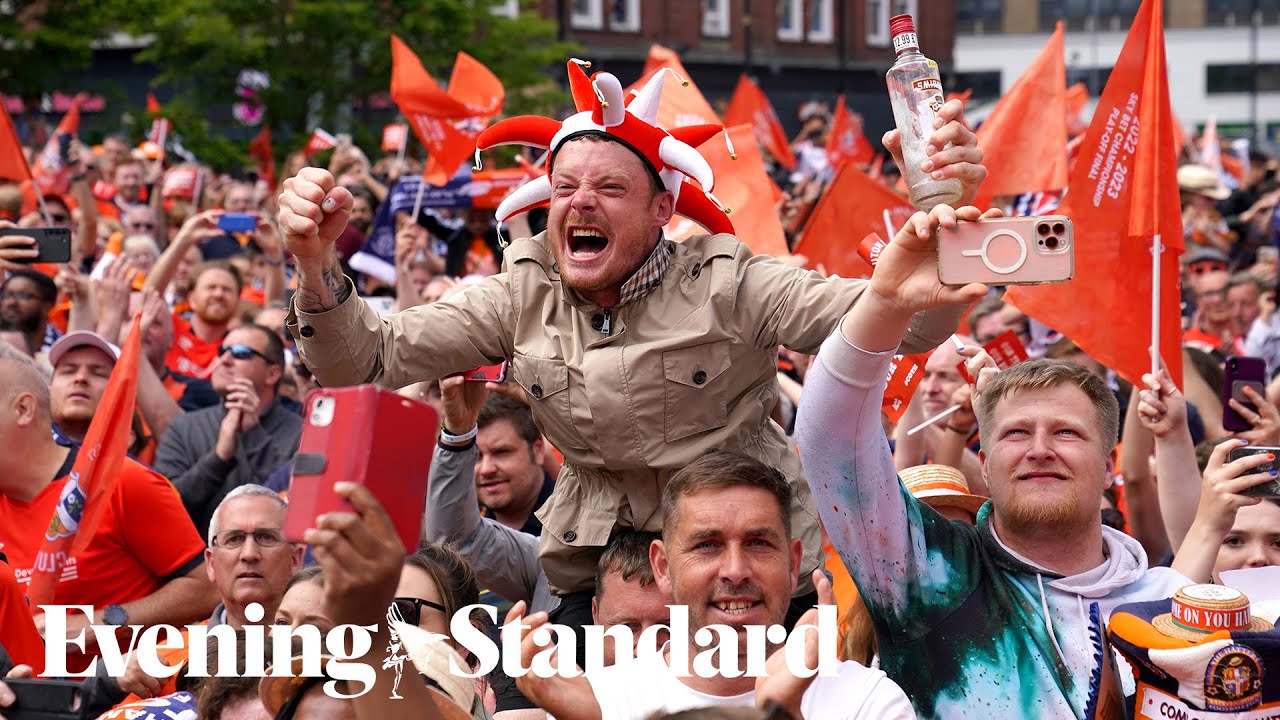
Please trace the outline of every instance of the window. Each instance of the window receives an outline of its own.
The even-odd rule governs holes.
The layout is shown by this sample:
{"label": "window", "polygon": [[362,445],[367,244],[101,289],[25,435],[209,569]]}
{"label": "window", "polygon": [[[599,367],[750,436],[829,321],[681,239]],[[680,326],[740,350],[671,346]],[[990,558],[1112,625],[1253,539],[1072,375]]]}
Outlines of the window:
{"label": "window", "polygon": [[778,4],[778,23],[777,36],[778,40],[797,42],[803,40],[804,10],[804,0],[781,0]]}
{"label": "window", "polygon": [[1112,70],[1111,66],[1094,68],[1068,67],[1066,73],[1066,83],[1068,87],[1078,83],[1084,83],[1088,89],[1090,95],[1099,98],[1109,79]]}
{"label": "window", "polygon": [[988,71],[958,72],[952,74],[951,78],[945,83],[945,87],[954,92],[972,91],[971,100],[991,100],[998,99],[1002,94],[1002,74],[1000,70]]}
{"label": "window", "polygon": [[1280,20],[1280,0],[1206,0],[1206,26],[1247,26],[1251,24],[1251,18],[1255,5],[1261,16],[1260,20],[1261,24],[1277,24]]}
{"label": "window", "polygon": [[1260,63],[1253,66],[1248,64],[1210,65],[1206,66],[1206,93],[1211,94],[1238,93],[1248,93],[1254,89],[1251,78],[1256,68],[1256,91],[1261,92],[1280,92],[1280,63]]}
{"label": "window", "polygon": [[602,0],[572,0],[570,8],[570,27],[581,29],[602,29],[603,25],[602,6]]}
{"label": "window", "polygon": [[641,25],[640,8],[640,0],[606,0],[609,8],[609,19],[610,29],[616,32],[639,32]]}
{"label": "window", "polygon": [[729,37],[731,33],[730,18],[730,4],[732,0],[702,0],[702,35],[710,37]]}
{"label": "window", "polygon": [[833,9],[832,0],[810,0],[810,12],[807,27],[807,37],[811,42],[822,43],[830,43],[833,38]]}
{"label": "window", "polygon": [[516,18],[519,14],[519,0],[498,0],[490,7],[493,14],[512,18]]}
{"label": "window", "polygon": [[889,47],[891,40],[889,29],[890,18],[897,15],[907,14],[917,19],[917,5],[916,0],[867,0],[866,5],[867,12],[866,39],[867,45],[871,47]]}
{"label": "window", "polygon": [[957,32],[984,33],[1000,32],[1002,28],[1003,12],[1003,0],[958,0],[956,5],[957,25]]}
{"label": "window", "polygon": [[1127,28],[1138,10],[1142,0],[1040,0],[1040,26],[1042,30],[1051,31],[1058,20],[1063,20],[1068,30],[1100,31],[1119,31]]}

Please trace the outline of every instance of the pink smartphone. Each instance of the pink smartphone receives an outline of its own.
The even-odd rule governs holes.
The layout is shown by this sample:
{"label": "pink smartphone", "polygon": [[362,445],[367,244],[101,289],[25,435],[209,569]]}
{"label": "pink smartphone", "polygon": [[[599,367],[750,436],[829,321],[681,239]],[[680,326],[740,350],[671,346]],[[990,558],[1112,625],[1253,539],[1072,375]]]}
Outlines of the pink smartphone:
{"label": "pink smartphone", "polygon": [[958,223],[957,228],[941,230],[937,249],[939,280],[946,285],[960,286],[971,283],[983,283],[991,285],[1027,285],[1066,282],[1074,276],[1074,249],[1072,220],[1065,216],[1046,216],[991,219]]}
{"label": "pink smartphone", "polygon": [[507,371],[507,362],[505,361],[499,364],[481,367],[468,372],[464,380],[478,382],[490,382],[501,383],[506,381]]}

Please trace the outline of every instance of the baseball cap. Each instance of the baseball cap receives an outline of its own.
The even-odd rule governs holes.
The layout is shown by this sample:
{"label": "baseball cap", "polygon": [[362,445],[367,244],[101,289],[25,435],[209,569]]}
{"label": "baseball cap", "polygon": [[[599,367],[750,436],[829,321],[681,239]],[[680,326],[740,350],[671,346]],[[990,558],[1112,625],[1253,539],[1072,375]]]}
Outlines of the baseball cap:
{"label": "baseball cap", "polygon": [[118,360],[121,352],[119,347],[111,343],[97,333],[90,331],[75,331],[63,336],[52,345],[48,353],[48,358],[51,365],[56,367],[65,354],[74,349],[87,346],[97,348],[109,356],[114,361]]}

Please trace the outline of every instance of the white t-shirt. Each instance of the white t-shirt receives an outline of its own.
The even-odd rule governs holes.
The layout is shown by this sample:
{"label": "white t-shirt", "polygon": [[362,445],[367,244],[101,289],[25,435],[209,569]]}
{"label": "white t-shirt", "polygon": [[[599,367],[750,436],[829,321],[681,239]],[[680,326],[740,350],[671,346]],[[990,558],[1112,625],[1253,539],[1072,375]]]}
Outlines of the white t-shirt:
{"label": "white t-shirt", "polygon": [[[601,710],[601,720],[645,720],[656,712],[674,712],[711,706],[734,707],[754,707],[754,692],[730,696],[713,696],[691,689],[672,673],[662,656],[656,654],[604,668],[587,676]],[[801,708],[806,720],[913,720],[917,717],[905,693],[881,671],[871,669],[854,662],[841,662],[837,677],[816,677],[803,697]]]}

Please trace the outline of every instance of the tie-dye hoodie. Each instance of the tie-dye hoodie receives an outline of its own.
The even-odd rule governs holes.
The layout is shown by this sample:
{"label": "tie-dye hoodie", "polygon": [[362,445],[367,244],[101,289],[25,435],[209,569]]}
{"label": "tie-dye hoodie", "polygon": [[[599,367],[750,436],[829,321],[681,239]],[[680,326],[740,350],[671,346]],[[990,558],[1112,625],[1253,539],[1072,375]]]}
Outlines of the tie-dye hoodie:
{"label": "tie-dye hoodie", "polygon": [[1068,578],[1038,566],[1008,549],[993,532],[989,502],[979,514],[976,527],[950,522],[910,495],[897,478],[881,423],[880,408],[892,352],[870,354],[849,344],[838,331],[826,341],[808,375],[797,423],[797,438],[806,475],[827,532],[857,584],[876,626],[881,668],[906,691],[921,718],[1081,718],[1089,705],[1091,677],[1098,665],[1097,627],[1091,627],[1089,606],[1097,602],[1103,619],[1119,604],[1167,597],[1190,580],[1167,568],[1148,569],[1142,546],[1125,534],[1103,527],[1107,559],[1100,567]]}

